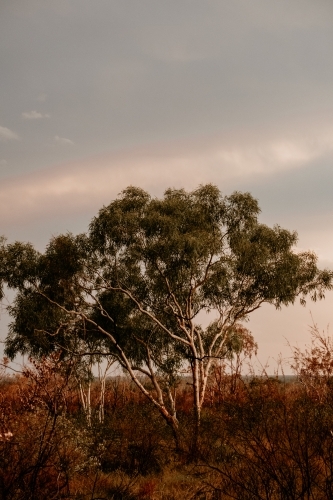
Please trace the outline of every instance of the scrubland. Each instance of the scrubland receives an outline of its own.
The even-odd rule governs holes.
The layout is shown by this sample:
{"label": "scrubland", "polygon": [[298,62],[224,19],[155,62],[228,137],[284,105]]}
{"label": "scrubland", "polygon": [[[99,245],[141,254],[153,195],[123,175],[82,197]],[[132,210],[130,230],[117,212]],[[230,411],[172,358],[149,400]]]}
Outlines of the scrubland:
{"label": "scrubland", "polygon": [[2,499],[153,499],[160,500],[183,499],[333,499],[333,397],[331,340],[315,331],[312,345],[304,352],[294,349],[293,378],[263,375],[242,377],[239,372],[227,372],[223,364],[215,365],[211,373],[202,418],[198,447],[194,455],[191,446],[193,424],[191,380],[185,377],[178,381],[176,392],[181,441],[177,450],[170,429],[153,406],[126,376],[114,376],[106,379],[102,414],[101,409],[101,384],[97,378],[79,387],[78,380],[68,362],[62,363],[57,355],[40,361],[31,360],[21,374],[11,375],[3,368],[1,377],[0,422],[0,490]]}

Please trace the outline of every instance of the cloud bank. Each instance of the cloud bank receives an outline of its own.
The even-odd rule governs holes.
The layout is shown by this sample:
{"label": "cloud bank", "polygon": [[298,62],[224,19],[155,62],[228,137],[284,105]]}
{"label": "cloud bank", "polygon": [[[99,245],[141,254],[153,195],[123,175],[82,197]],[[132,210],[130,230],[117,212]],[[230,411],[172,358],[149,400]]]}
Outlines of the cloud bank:
{"label": "cloud bank", "polygon": [[[233,185],[236,190],[238,184],[257,177],[268,178],[277,172],[304,169],[305,165],[329,156],[333,150],[329,130],[319,134],[316,140],[309,141],[307,137],[268,137],[264,140],[229,137],[216,137],[178,143],[163,144],[95,157],[77,162],[71,162],[55,167],[5,180],[0,187],[0,208],[4,226],[19,223],[23,220],[37,220],[53,213],[79,212],[87,209],[96,210],[109,201],[128,185],[137,185],[159,195],[168,187],[184,187],[191,190],[202,183],[213,182],[220,186]],[[63,144],[73,144],[70,140],[56,136],[55,141]]]}

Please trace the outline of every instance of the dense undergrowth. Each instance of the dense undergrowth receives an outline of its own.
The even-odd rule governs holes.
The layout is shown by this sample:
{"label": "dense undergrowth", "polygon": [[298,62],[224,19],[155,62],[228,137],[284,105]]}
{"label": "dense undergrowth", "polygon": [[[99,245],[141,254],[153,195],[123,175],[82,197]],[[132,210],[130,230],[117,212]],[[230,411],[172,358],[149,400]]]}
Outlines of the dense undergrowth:
{"label": "dense undergrowth", "polygon": [[333,396],[331,346],[328,340],[316,335],[313,346],[304,353],[295,352],[295,376],[293,380],[264,375],[241,378],[239,374],[227,375],[220,366],[212,371],[201,426],[199,445],[195,457],[191,451],[192,425],[190,380],[182,380],[177,389],[181,443],[180,449],[175,449],[170,429],[150,403],[129,379],[122,377],[111,377],[106,380],[103,420],[100,417],[100,387],[97,379],[91,386],[91,416],[84,411],[76,380],[65,367],[51,359],[35,362],[20,375],[10,376],[3,372],[1,377],[0,422],[0,498],[4,500],[35,499],[143,499],[169,500],[176,499],[320,499],[333,498]]}

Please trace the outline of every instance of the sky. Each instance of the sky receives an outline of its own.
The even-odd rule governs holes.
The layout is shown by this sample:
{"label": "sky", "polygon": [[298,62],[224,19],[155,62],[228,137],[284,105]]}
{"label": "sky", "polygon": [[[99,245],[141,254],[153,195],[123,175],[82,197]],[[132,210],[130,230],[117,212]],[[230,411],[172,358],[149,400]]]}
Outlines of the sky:
{"label": "sky", "polygon": [[[129,185],[139,186],[160,197],[167,187],[193,189],[204,183],[215,183],[225,195],[246,190],[258,199],[262,212],[259,220],[269,225],[278,224],[299,233],[298,249],[316,251],[321,268],[333,268],[333,85],[333,3],[329,0],[179,0],[158,1],[152,0],[0,0],[0,197],[1,231],[10,240],[30,241],[41,251],[52,236],[70,231],[75,234],[86,230],[92,217]],[[309,326],[314,321],[322,331],[330,324],[333,293],[328,293],[324,302],[275,310],[268,306],[253,314],[248,325],[259,345],[260,363],[273,365],[280,352],[285,358],[291,354],[288,344],[302,346],[310,341]],[[7,330],[7,316],[2,314],[0,329],[3,340]]]}

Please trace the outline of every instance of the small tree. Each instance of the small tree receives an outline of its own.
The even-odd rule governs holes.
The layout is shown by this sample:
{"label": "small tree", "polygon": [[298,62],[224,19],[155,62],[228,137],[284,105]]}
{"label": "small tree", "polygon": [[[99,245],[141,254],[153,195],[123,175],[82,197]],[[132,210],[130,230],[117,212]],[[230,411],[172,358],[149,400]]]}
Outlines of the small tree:
{"label": "small tree", "polygon": [[[179,371],[186,365],[190,366],[193,382],[193,405],[195,418],[194,441],[196,445],[209,374],[214,360],[223,359],[234,345],[238,345],[239,323],[265,302],[278,308],[294,302],[298,295],[303,303],[308,293],[313,299],[322,298],[326,289],[331,287],[332,273],[318,270],[315,255],[310,252],[297,253],[293,249],[298,236],[277,226],[270,228],[258,222],[259,207],[256,200],[248,193],[237,193],[223,197],[216,186],[205,185],[190,193],[169,188],[162,199],[152,199],[144,190],[130,187],[93,219],[87,234],[76,237],[69,235],[53,238],[44,255],[39,254],[29,245],[15,244],[2,247],[2,277],[9,287],[18,289],[18,294],[10,312],[14,319],[7,339],[6,350],[11,357],[21,350],[42,352],[56,348],[75,351],[78,344],[99,345],[91,354],[112,354],[141,390],[158,409],[173,430],[176,441],[178,437],[175,392]],[[205,329],[198,320],[202,312],[211,313],[212,321]]]}

